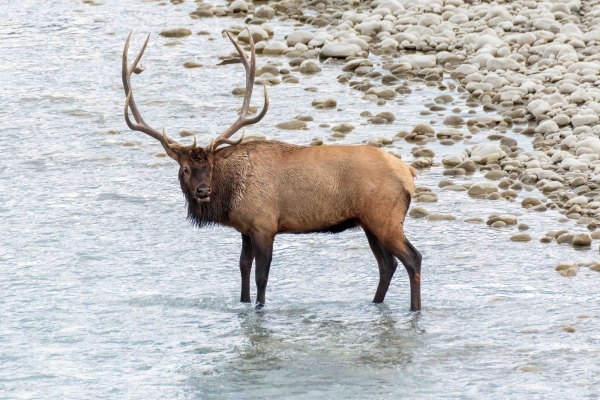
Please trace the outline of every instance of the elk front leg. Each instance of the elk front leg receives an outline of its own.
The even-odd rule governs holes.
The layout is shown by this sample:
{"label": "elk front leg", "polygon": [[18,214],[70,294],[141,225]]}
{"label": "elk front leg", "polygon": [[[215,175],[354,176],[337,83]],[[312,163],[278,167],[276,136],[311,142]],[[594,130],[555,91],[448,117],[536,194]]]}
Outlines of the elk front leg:
{"label": "elk front leg", "polygon": [[250,278],[253,260],[254,260],[254,253],[252,248],[252,244],[251,237],[248,235],[242,234],[242,247],[239,264],[240,268],[242,282],[241,287],[241,297],[240,301],[242,302],[251,303],[250,294]]}
{"label": "elk front leg", "polygon": [[252,235],[252,246],[256,261],[255,278],[257,289],[256,308],[260,309],[265,305],[266,289],[270,266],[272,259],[273,242],[274,238],[273,236],[259,235]]}

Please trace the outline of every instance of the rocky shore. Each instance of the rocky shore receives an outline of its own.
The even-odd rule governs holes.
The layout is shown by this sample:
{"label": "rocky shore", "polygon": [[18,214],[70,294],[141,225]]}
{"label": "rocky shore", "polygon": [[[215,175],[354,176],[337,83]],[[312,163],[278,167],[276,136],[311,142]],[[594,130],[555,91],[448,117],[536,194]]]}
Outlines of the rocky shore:
{"label": "rocky shore", "polygon": [[[600,231],[596,231],[600,210],[600,1],[540,1],[482,2],[463,0],[287,1],[256,2],[237,0],[221,5],[199,0],[190,17],[196,19],[227,17],[238,17],[241,23],[228,29],[247,49],[249,29],[260,57],[256,83],[271,85],[300,82],[304,75],[321,73],[323,62],[339,65],[338,82],[360,92],[363,99],[381,105],[396,101],[413,91],[416,84],[436,87],[445,93],[435,98],[420,115],[435,119],[437,112],[452,110],[442,121],[444,129],[436,131],[426,122],[399,132],[393,137],[373,137],[368,144],[393,150],[393,144],[401,140],[413,146],[411,163],[417,170],[444,165],[438,189],[457,192],[455,196],[469,196],[490,201],[521,201],[522,208],[530,212],[556,210],[563,215],[558,221],[586,227],[589,233],[555,228],[539,239],[542,243],[555,243],[590,248],[593,240],[600,240]],[[420,203],[437,202],[437,196],[431,188],[417,187],[410,217],[424,217],[432,221],[457,219],[449,214],[430,213]],[[492,229],[514,229],[513,241],[531,241],[526,224],[519,224],[515,215],[495,215],[488,216],[487,223]],[[343,138],[355,128],[351,123],[333,125],[329,139],[313,139],[312,146]],[[389,110],[373,115],[367,110],[360,115],[373,125],[394,123],[395,117]],[[278,129],[305,129],[312,116],[305,115],[277,124]],[[293,24],[295,30],[282,40],[273,40],[275,26],[283,22]],[[315,96],[312,106],[318,109],[337,107],[336,97]],[[441,145],[457,148],[451,153],[438,158],[428,145],[437,141]],[[530,139],[530,151],[519,147],[517,140],[507,135],[509,131]],[[165,37],[179,37],[193,34],[187,29],[173,29],[162,32]],[[480,173],[486,179],[474,182],[455,181]],[[235,54],[221,56],[221,64],[237,63]],[[488,142],[474,145],[468,141],[476,136],[486,135]],[[524,190],[544,195],[516,200]],[[482,218],[469,218],[468,223],[487,222]],[[236,88],[233,93],[243,96],[244,88]],[[465,108],[473,118],[463,118]]]}

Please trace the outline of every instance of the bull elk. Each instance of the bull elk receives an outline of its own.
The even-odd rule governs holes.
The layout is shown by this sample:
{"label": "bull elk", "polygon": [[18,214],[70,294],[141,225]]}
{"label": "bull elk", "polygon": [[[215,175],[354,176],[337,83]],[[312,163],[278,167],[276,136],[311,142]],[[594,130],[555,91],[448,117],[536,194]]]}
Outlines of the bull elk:
{"label": "bull elk", "polygon": [[[195,138],[191,145],[184,146],[149,126],[144,120],[134,100],[130,81],[131,73],[140,73],[145,69],[138,65],[148,42],[148,37],[132,65],[128,65],[127,57],[131,32],[124,46],[122,65],[122,79],[126,98],[124,110],[126,122],[130,129],[143,132],[160,142],[168,155],[179,163],[179,182],[187,203],[189,220],[198,227],[218,225],[234,228],[242,235],[242,246],[239,264],[241,273],[241,302],[250,302],[250,278],[252,263],[256,259],[255,281],[257,289],[256,308],[263,308],[271,261],[274,238],[278,233],[337,233],[354,228],[362,227],[378,264],[380,279],[373,302],[382,303],[400,259],[408,272],[411,294],[411,311],[421,310],[420,291],[421,255],[404,235],[403,224],[414,189],[415,170],[383,150],[369,146],[330,146],[310,147],[269,140],[243,142],[243,133],[239,140],[228,139],[243,127],[258,122],[266,115],[269,104],[266,85],[264,89],[264,105],[262,111],[252,119],[247,117],[255,78],[256,58],[252,35],[249,35],[251,59],[228,33],[228,37],[236,48],[246,72],[246,92],[239,118],[223,133],[204,148],[197,146]],[[129,109],[136,122],[130,120]]]}

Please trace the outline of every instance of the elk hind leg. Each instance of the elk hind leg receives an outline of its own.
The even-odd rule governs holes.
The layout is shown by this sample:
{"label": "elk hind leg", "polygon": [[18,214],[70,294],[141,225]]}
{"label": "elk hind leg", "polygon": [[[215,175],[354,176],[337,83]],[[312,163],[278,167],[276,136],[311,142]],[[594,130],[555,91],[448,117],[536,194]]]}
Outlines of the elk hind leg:
{"label": "elk hind leg", "polygon": [[373,303],[382,303],[389,287],[393,276],[396,270],[398,263],[393,254],[388,251],[372,232],[366,229],[365,228],[365,233],[372,251],[377,261],[379,269],[380,278],[376,293],[373,300]]}
{"label": "elk hind leg", "polygon": [[400,260],[406,269],[409,277],[411,296],[411,311],[417,311],[421,309],[421,269],[422,255],[405,236],[401,228],[395,235],[390,235],[389,237],[381,238],[382,243]]}
{"label": "elk hind leg", "polygon": [[422,258],[421,254],[410,242],[403,233],[402,223],[395,223],[393,218],[386,221],[376,221],[380,223],[371,223],[369,227],[371,231],[383,246],[399,260],[403,264],[407,271],[409,278],[411,294],[411,311],[417,311],[421,309],[421,264]]}

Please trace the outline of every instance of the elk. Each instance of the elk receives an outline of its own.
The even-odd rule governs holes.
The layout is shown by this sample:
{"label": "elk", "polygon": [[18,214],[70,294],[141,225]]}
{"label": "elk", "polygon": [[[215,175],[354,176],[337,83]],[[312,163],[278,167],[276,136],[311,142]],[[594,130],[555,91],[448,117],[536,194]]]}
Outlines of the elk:
{"label": "elk", "polygon": [[[206,147],[197,146],[195,137],[191,145],[182,145],[151,127],[144,121],[134,99],[130,81],[131,73],[142,73],[144,68],[138,65],[148,43],[149,35],[132,65],[128,65],[127,57],[131,32],[124,46],[122,65],[122,79],[126,98],[124,110],[125,120],[131,130],[143,132],[159,141],[168,155],[179,164],[179,182],[187,204],[188,218],[197,227],[216,225],[231,227],[241,233],[242,246],[239,264],[241,275],[241,302],[250,302],[250,279],[252,264],[255,259],[256,309],[263,307],[271,262],[274,238],[279,233],[337,233],[354,228],[362,228],[378,264],[380,277],[373,303],[383,302],[400,259],[408,272],[411,298],[410,309],[415,312],[421,309],[420,289],[422,256],[406,237],[403,230],[403,224],[414,190],[415,169],[383,150],[367,145],[346,146],[304,146],[269,140],[259,141],[243,141],[244,135],[238,140],[228,139],[243,127],[258,122],[266,115],[269,104],[266,86],[264,86],[264,105],[262,111],[252,119],[247,116],[255,78],[256,58],[252,34],[249,35],[251,54],[250,60],[231,35],[227,34],[240,56],[240,60],[246,71],[246,90],[240,115],[234,123]],[[136,122],[130,121],[129,110]]]}

